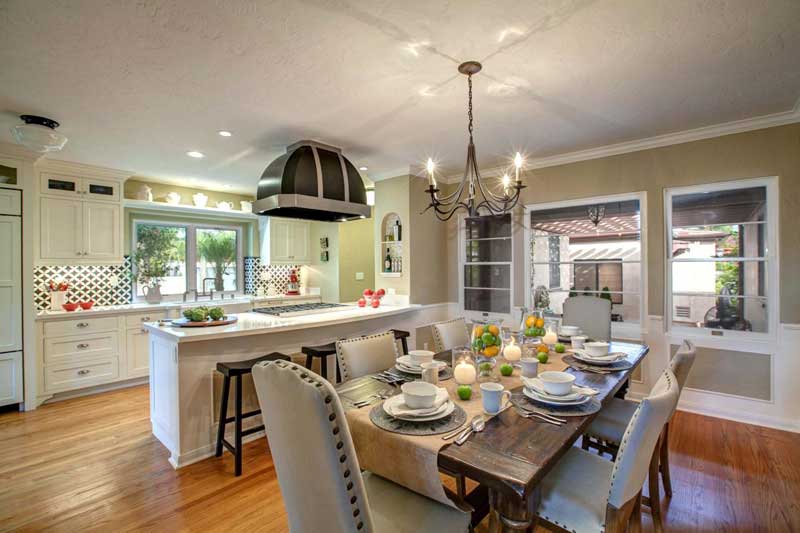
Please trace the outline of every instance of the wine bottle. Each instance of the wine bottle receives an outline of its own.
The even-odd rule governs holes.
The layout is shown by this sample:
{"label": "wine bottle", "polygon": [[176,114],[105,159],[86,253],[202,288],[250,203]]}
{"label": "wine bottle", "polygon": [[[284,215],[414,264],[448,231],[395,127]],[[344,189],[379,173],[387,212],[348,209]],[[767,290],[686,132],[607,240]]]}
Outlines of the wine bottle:
{"label": "wine bottle", "polygon": [[392,259],[391,257],[389,248],[387,248],[387,252],[386,257],[384,263],[384,271],[387,272],[391,272],[392,270]]}

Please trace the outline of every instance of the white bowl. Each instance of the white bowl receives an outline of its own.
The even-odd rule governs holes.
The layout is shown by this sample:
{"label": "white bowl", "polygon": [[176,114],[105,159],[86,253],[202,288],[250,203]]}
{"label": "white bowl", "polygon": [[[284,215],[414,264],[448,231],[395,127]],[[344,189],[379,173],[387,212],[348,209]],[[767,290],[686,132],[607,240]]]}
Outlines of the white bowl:
{"label": "white bowl", "polygon": [[584,348],[590,356],[598,357],[606,355],[609,353],[610,345],[606,342],[584,342]]}
{"label": "white bowl", "polygon": [[562,325],[559,330],[562,335],[567,336],[571,336],[576,335],[580,333],[580,328],[576,326]]}
{"label": "white bowl", "polygon": [[418,409],[429,408],[433,406],[435,402],[437,393],[437,387],[429,383],[421,381],[416,381],[403,384],[401,388],[404,398],[404,403],[409,407],[413,409]]}
{"label": "white bowl", "polygon": [[420,365],[424,363],[431,362],[435,354],[434,352],[426,350],[410,350],[408,355],[410,356],[412,362]]}
{"label": "white bowl", "polygon": [[556,396],[563,396],[568,394],[572,391],[572,387],[575,380],[575,376],[566,372],[552,371],[547,371],[539,374],[538,377],[543,384],[545,391],[549,394]]}

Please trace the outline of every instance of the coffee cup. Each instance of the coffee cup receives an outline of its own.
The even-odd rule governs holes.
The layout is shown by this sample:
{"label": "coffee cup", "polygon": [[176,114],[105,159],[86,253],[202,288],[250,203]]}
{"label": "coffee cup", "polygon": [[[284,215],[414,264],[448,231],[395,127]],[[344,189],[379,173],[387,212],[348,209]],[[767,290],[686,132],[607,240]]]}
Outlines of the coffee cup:
{"label": "coffee cup", "polygon": [[538,366],[539,362],[537,358],[531,357],[525,357],[520,360],[521,369],[522,377],[532,378],[538,376]]}
{"label": "coffee cup", "polygon": [[507,396],[510,402],[511,392],[504,389],[503,385],[495,382],[485,382],[480,385],[482,400],[483,410],[488,414],[495,414],[501,410],[503,398]]}
{"label": "coffee cup", "polygon": [[582,335],[571,336],[570,340],[573,348],[578,349],[583,349],[584,345],[587,340],[587,337]]}

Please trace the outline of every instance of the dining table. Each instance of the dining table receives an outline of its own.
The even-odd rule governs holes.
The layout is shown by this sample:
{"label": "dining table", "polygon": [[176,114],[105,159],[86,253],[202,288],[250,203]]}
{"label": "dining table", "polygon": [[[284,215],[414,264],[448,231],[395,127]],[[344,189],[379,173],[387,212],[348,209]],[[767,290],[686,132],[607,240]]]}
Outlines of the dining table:
{"label": "dining table", "polygon": [[[350,381],[339,384],[337,390],[342,401],[361,468],[371,471],[419,493],[452,505],[473,510],[473,526],[489,514],[489,530],[506,532],[533,530],[537,522],[536,512],[541,499],[541,481],[584,433],[597,414],[563,417],[564,423],[558,426],[525,416],[524,411],[509,408],[494,416],[486,416],[485,430],[475,433],[461,445],[453,445],[453,440],[443,441],[439,435],[416,436],[390,432],[379,427],[370,420],[369,411],[390,394],[400,394],[399,385],[390,385],[368,377],[358,385],[358,394],[371,400],[364,404],[352,400],[354,387]],[[595,399],[604,405],[621,391],[649,351],[648,345],[613,341],[609,351],[625,353],[629,364],[625,369],[609,372],[600,367],[589,367],[562,360],[562,354],[551,353],[548,363],[539,365],[539,372],[547,370],[562,370],[576,375],[576,383],[596,389]],[[442,487],[439,473],[477,482],[477,488],[461,499]],[[447,389],[456,404],[463,406],[469,415],[476,413],[476,398],[464,403],[456,397],[454,380],[450,379],[439,384]],[[519,392],[523,386],[517,368],[512,377],[495,378],[509,390]],[[451,363],[451,352],[436,353],[435,359]],[[479,391],[477,382],[473,388]]]}

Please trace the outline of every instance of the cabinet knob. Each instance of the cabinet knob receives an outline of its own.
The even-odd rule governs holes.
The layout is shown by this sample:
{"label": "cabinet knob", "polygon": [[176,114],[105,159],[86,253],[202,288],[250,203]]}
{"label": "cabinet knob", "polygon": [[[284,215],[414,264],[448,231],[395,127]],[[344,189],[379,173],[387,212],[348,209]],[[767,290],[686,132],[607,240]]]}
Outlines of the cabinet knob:
{"label": "cabinet knob", "polygon": [[147,330],[143,328],[141,329],[141,333],[147,333]]}
{"label": "cabinet knob", "polygon": [[144,322],[150,321],[150,317],[149,316],[145,316],[141,318],[141,321]]}
{"label": "cabinet knob", "polygon": [[86,375],[90,373],[90,370],[86,369],[82,369],[77,372],[78,375]]}
{"label": "cabinet knob", "polygon": [[77,343],[77,348],[82,349],[88,348],[89,346],[89,344],[87,343],[79,343],[78,345]]}
{"label": "cabinet knob", "polygon": [[81,328],[85,328],[89,326],[89,323],[85,322],[80,322],[76,324],[76,327]]}

